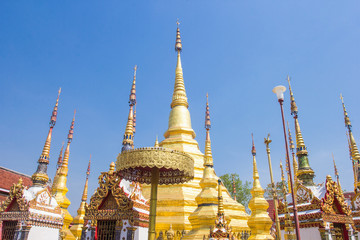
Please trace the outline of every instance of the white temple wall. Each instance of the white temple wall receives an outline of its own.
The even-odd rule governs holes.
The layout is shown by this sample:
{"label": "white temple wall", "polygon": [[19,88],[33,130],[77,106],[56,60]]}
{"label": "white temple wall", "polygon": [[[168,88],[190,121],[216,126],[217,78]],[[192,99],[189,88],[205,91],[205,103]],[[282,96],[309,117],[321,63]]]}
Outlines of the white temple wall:
{"label": "white temple wall", "polygon": [[46,227],[32,226],[29,232],[28,239],[29,240],[58,240],[59,238],[59,229],[51,228]]}
{"label": "white temple wall", "polygon": [[[300,228],[300,233],[301,239],[308,240],[321,240],[320,232],[319,232],[318,228]],[[282,239],[286,239],[284,237],[284,230],[281,230],[281,233]]]}
{"label": "white temple wall", "polygon": [[137,240],[141,240],[149,238],[148,237],[148,228],[140,227],[138,227],[135,233],[135,238],[133,239]]}

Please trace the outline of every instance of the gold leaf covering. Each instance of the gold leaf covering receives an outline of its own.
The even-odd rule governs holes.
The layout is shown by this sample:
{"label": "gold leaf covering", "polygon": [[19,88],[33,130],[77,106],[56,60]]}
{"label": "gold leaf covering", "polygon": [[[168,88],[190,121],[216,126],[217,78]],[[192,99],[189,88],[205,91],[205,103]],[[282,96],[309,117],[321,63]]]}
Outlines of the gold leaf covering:
{"label": "gold leaf covering", "polygon": [[173,184],[184,183],[194,178],[194,160],[188,154],[174,150],[162,148],[140,148],[137,149],[125,151],[118,155],[116,167],[116,171],[121,171],[122,177],[131,181],[149,184],[151,183],[151,170],[157,167],[160,171],[160,177],[159,184]]}

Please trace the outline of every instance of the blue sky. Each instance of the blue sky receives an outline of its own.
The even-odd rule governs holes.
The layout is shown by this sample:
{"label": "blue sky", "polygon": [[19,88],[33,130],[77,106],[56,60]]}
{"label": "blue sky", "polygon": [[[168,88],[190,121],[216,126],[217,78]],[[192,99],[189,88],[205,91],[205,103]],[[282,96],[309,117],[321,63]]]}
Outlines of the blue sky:
{"label": "blue sky", "polygon": [[[334,175],[331,153],[335,155],[343,188],[352,190],[353,179],[339,94],[343,93],[353,127],[355,137],[360,145],[360,115],[357,98],[359,89],[360,62],[359,1],[230,1],[114,1],[0,1],[0,165],[31,175],[34,171],[48,131],[48,122],[56,97],[58,88],[62,87],[57,123],[54,129],[49,174],[54,175],[55,165],[61,144],[66,139],[74,108],[77,110],[74,138],[69,161],[68,196],[72,203],[69,209],[73,215],[79,206],[88,158],[92,153],[92,169],[90,180],[89,197],[97,186],[97,178],[101,171],[106,171],[121,149],[121,142],[128,114],[128,100],[134,65],[138,64],[137,83],[137,120],[136,147],[152,146],[157,134],[161,141],[166,130],[175,75],[176,54],[174,50],[176,19],[180,19],[183,45],[182,62],[193,127],[197,135],[196,139],[203,151],[205,134],[204,126],[205,96],[208,91],[212,121],[211,135],[215,168],[218,175],[235,172],[245,180],[251,180],[251,133],[254,133],[261,182],[264,187],[269,183],[268,166],[263,138],[270,132],[273,141],[271,148],[275,179],[280,179],[278,164],[285,155],[279,106],[271,90],[275,85],[286,84],[287,73],[292,77],[292,85],[299,110],[299,119],[305,142],[308,148],[310,163],[316,174],[316,183],[322,183],[328,174]],[[290,113],[288,92],[286,92],[285,107],[286,119],[294,126]]]}

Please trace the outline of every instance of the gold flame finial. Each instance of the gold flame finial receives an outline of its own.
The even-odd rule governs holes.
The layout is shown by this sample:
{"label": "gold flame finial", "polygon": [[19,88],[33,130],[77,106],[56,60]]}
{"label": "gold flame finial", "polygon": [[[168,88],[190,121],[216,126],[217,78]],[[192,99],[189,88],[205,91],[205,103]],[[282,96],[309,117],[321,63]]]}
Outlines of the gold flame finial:
{"label": "gold flame finial", "polygon": [[206,106],[205,119],[205,123],[206,135],[205,146],[204,165],[205,166],[213,167],[213,162],[211,145],[210,134],[211,125],[210,116],[209,106],[208,99],[208,93],[207,96]]}
{"label": "gold flame finial", "polygon": [[177,33],[176,40],[175,49],[177,52],[177,63],[176,70],[175,83],[173,95],[172,99],[171,108],[173,108],[176,106],[181,105],[187,107],[188,107],[187,97],[186,94],[183,76],[183,72],[181,62],[180,52],[182,51],[182,46],[179,27],[178,25],[177,29]]}
{"label": "gold flame finial", "polygon": [[32,176],[32,180],[35,185],[39,185],[42,186],[46,184],[48,182],[49,178],[47,174],[47,165],[49,164],[51,140],[52,136],[52,131],[56,123],[57,118],[57,114],[59,99],[61,91],[61,87],[58,92],[56,103],[52,112],[49,125],[50,125],[48,135],[43,148],[42,153],[40,156],[38,160],[38,166],[36,171]]}
{"label": "gold flame finial", "polygon": [[351,131],[351,122],[350,120],[347,112],[346,109],[343,98],[342,94],[340,94],[340,98],[342,102],[343,109],[344,115],[345,126]]}

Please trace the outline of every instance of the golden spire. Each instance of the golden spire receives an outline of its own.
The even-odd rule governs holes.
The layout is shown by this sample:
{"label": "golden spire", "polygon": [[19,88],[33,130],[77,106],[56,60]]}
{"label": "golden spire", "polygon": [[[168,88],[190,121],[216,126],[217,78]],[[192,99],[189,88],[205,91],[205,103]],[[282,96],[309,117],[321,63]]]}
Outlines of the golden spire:
{"label": "golden spire", "polygon": [[175,83],[173,95],[172,99],[171,108],[173,108],[176,106],[181,105],[187,107],[188,107],[187,97],[186,94],[184,81],[183,76],[183,72],[181,62],[181,56],[182,46],[179,27],[179,23],[177,20],[177,32],[176,39],[175,50],[177,53],[177,63],[176,70]]}
{"label": "golden spire", "polygon": [[291,133],[288,121],[287,124],[288,128],[289,146],[292,153],[293,164],[294,178],[294,192],[296,193],[297,174],[298,166],[297,161],[296,159],[294,150],[295,148]]}
{"label": "golden spire", "polygon": [[70,214],[67,209],[71,203],[69,199],[66,196],[68,189],[66,185],[67,181],[68,169],[68,164],[70,152],[70,145],[73,139],[74,127],[76,110],[75,109],[73,118],[69,129],[67,145],[64,153],[64,157],[61,165],[56,176],[55,175],[56,180],[53,184],[52,189],[52,193],[60,207],[64,216],[64,223],[61,232],[65,235],[65,239],[75,239],[73,235],[69,229],[69,226],[73,220],[73,218]]}
{"label": "golden spire", "polygon": [[69,157],[70,151],[70,143],[72,142],[74,130],[74,126],[75,120],[76,110],[74,110],[74,114],[69,131],[68,138],[67,146],[65,150],[64,157],[62,165],[62,168],[67,168],[68,164]]}
{"label": "golden spire", "polygon": [[90,157],[87,170],[86,175],[86,180],[83,193],[82,197],[82,201],[86,202],[87,200],[88,184],[88,178],[90,173],[91,161],[91,155],[90,153]]}
{"label": "golden spire", "polygon": [[340,95],[341,100],[342,102],[344,114],[345,126],[347,127],[351,150],[351,156],[354,163],[354,167],[355,167],[354,171],[356,175],[354,181],[355,193],[359,187],[360,189],[360,182],[358,181],[359,177],[359,169],[358,167],[360,159],[360,154],[356,143],[352,132],[352,126],[346,110],[342,95]]}
{"label": "golden spire", "polygon": [[313,179],[315,178],[314,172],[311,168],[309,162],[308,156],[308,152],[303,139],[298,119],[298,109],[296,105],[292,89],[290,83],[290,79],[288,76],[289,89],[291,101],[291,113],[294,117],[295,123],[296,145],[296,154],[298,158],[299,166],[297,175],[298,179],[302,181],[303,185],[310,186],[314,185]]}
{"label": "golden spire", "polygon": [[134,74],[132,86],[130,97],[130,101],[132,101],[134,102],[133,119],[133,132],[135,135],[136,129],[136,77],[137,65],[135,65],[134,70]]}
{"label": "golden spire", "polygon": [[[129,111],[128,120],[125,131],[122,144],[123,146],[121,151],[133,149],[134,147],[134,140],[133,142],[134,134],[134,118],[133,116],[134,112],[133,108],[136,103],[136,73],[137,67],[135,64],[134,71],[134,77],[132,85],[131,92],[129,98],[129,105],[130,107]],[[136,123],[135,121],[135,125],[136,127]]]}
{"label": "golden spire", "polygon": [[48,175],[47,174],[47,166],[49,163],[49,157],[51,142],[52,135],[52,131],[56,123],[58,106],[59,98],[61,91],[61,87],[58,92],[58,94],[55,106],[52,113],[49,124],[50,126],[47,138],[44,145],[42,152],[39,159],[38,160],[38,166],[36,171],[32,176],[32,180],[34,185],[42,186],[46,185],[49,179]]}
{"label": "golden spire", "polygon": [[90,157],[86,174],[86,179],[85,183],[82,197],[79,209],[77,211],[78,215],[74,218],[73,223],[70,229],[70,230],[76,239],[80,239],[81,237],[83,226],[84,225],[85,209],[87,199],[88,185],[88,179],[90,172],[91,158],[91,154]]}
{"label": "golden spire", "polygon": [[351,144],[348,132],[346,132],[348,145],[349,155],[350,161],[352,162],[354,182],[354,186],[357,186],[357,177],[358,163],[354,161],[353,162],[352,155]]}
{"label": "golden spire", "polygon": [[340,192],[342,192],[341,184],[340,183],[338,170],[335,162],[334,155],[332,152],[333,163],[334,165],[334,170],[335,176],[337,180],[337,182]]}
{"label": "golden spire", "polygon": [[156,136],[156,138],[155,142],[154,147],[157,148],[159,147],[158,136]]}
{"label": "golden spire", "polygon": [[270,233],[270,229],[273,223],[267,212],[269,205],[264,196],[264,191],[260,183],[256,160],[256,151],[253,138],[252,136],[252,150],[251,150],[253,157],[253,186],[251,192],[252,197],[249,203],[249,207],[251,211],[251,215],[248,221],[248,225],[251,231],[251,239],[259,240],[262,239],[274,239]]}
{"label": "golden spire", "polygon": [[63,140],[62,145],[59,155],[57,165],[57,171],[59,169],[62,164],[63,152],[64,145],[64,141]]}
{"label": "golden spire", "polygon": [[210,133],[211,126],[210,115],[208,99],[208,94],[206,95],[207,99],[206,103],[205,122],[206,135],[205,146],[204,165],[205,166],[213,167],[213,162],[211,146]]}

